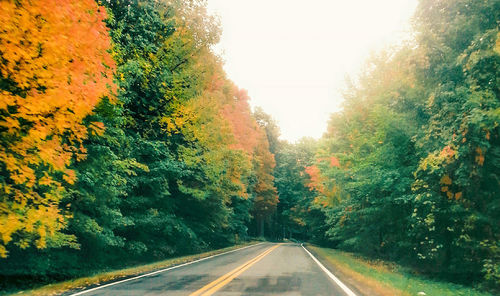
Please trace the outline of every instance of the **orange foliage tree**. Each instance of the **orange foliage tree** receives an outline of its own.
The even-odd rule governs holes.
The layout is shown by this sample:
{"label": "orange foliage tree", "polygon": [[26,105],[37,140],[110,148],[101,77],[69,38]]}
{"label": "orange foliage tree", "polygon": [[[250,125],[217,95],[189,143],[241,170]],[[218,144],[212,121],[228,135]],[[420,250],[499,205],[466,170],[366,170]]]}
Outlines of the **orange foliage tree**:
{"label": "orange foliage tree", "polygon": [[253,214],[258,224],[260,235],[264,235],[264,221],[269,218],[276,210],[276,206],[278,202],[278,197],[276,189],[274,186],[274,178],[273,174],[275,166],[275,162],[274,155],[270,152],[268,139],[264,129],[256,121],[252,115],[248,101],[250,99],[246,90],[240,89],[234,86],[232,90],[232,101],[225,105],[222,113],[229,123],[235,140],[232,146],[233,149],[245,151],[252,162],[255,179],[255,183],[253,187],[254,201],[253,210]]}
{"label": "orange foliage tree", "polygon": [[252,116],[248,102],[249,98],[247,91],[243,89],[239,89],[234,85],[232,92],[234,93],[233,100],[226,105],[225,106],[222,113],[224,117],[228,120],[235,138],[235,142],[232,147],[236,149],[241,149],[245,151],[250,155],[252,154],[259,141],[259,127]]}
{"label": "orange foliage tree", "polygon": [[[114,63],[109,53],[110,41],[104,20],[106,16],[105,10],[92,0],[71,1],[51,0],[39,1],[7,0],[2,2],[0,12],[0,131],[0,256],[5,257],[7,243],[14,242],[24,249],[33,242],[39,248],[71,243],[74,239],[59,232],[65,226],[65,214],[59,209],[59,203],[65,192],[63,185],[67,183],[72,184],[76,179],[74,171],[67,169],[73,159],[82,159],[85,155],[85,148],[81,145],[89,130],[82,122],[92,111],[101,98],[112,93]],[[90,131],[101,132],[104,128],[102,123],[90,123]]]}
{"label": "orange foliage tree", "polygon": [[340,162],[338,158],[334,156],[328,157],[321,157],[316,160],[316,164],[306,167],[305,171],[309,177],[309,183],[305,185],[312,191],[316,191],[317,195],[314,200],[314,204],[316,204],[325,207],[334,205],[340,201],[340,191],[334,176],[341,168]]}

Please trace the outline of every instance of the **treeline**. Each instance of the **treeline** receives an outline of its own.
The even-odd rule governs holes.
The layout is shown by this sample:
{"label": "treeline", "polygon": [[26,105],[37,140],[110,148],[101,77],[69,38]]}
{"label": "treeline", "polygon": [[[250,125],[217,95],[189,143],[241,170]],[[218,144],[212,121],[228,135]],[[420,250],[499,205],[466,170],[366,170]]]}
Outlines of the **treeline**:
{"label": "treeline", "polygon": [[17,282],[24,287],[31,282],[50,281],[89,274],[93,271],[138,263],[230,245],[246,239],[249,234],[259,235],[268,216],[275,213],[278,198],[273,182],[274,157],[270,150],[264,127],[250,111],[247,92],[236,87],[225,75],[220,58],[210,50],[220,37],[217,20],[207,14],[204,1],[107,0],[57,1],[2,0],[0,12],[0,270],[0,289]]}
{"label": "treeline", "polygon": [[[368,61],[362,75],[345,88],[343,111],[332,115],[325,135],[314,148],[304,150],[304,142],[289,151],[284,147],[284,155],[277,154],[277,185],[280,196],[279,210],[289,198],[293,201],[287,209],[299,233],[319,243],[369,256],[396,261],[434,279],[439,278],[468,285],[473,284],[498,292],[500,288],[500,126],[500,1],[449,0],[443,1],[421,0],[414,18],[414,38],[396,48],[378,54]],[[290,164],[289,174],[296,180],[302,179],[302,185],[284,183],[278,172]],[[300,167],[308,178],[293,170]]]}

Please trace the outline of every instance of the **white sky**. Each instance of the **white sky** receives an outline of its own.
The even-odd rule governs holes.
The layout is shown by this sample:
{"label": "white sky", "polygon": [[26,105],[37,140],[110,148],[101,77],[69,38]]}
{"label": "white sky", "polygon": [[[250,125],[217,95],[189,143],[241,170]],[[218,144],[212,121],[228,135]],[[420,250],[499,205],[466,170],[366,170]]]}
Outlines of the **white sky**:
{"label": "white sky", "polygon": [[209,12],[220,16],[223,31],[220,44],[216,48],[225,60],[225,69],[229,77],[240,87],[248,90],[252,106],[260,106],[277,120],[282,132],[282,139],[293,141],[305,136],[319,138],[326,130],[327,121],[331,113],[339,110],[342,99],[340,93],[347,75],[355,75],[371,52],[398,41],[408,34],[409,22],[417,4],[417,0],[248,0],[208,0]]}

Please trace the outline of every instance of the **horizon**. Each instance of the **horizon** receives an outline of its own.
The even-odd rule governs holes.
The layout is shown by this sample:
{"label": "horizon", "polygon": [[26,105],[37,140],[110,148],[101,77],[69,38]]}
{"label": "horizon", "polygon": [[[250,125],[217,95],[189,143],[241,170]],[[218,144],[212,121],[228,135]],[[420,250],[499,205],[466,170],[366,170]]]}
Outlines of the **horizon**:
{"label": "horizon", "polygon": [[304,137],[320,138],[326,130],[331,113],[340,111],[343,99],[341,93],[347,77],[356,77],[367,59],[371,54],[407,38],[410,32],[410,21],[417,4],[417,0],[388,0],[375,2],[362,0],[353,1],[339,5],[330,1],[315,0],[304,6],[298,1],[289,1],[279,0],[270,2],[261,0],[249,2],[241,0],[208,0],[208,9],[210,14],[219,16],[222,30],[220,41],[214,50],[225,60],[224,67],[229,79],[233,80],[239,87],[247,90],[251,99],[250,104],[252,108],[260,107],[277,121],[281,131],[281,139],[294,142]]}

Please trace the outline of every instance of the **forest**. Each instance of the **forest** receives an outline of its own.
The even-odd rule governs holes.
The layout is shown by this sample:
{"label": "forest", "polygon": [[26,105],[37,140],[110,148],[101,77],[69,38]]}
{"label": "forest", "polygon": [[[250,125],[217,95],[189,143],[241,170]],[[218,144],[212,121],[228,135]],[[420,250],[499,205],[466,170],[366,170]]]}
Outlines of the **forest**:
{"label": "forest", "polygon": [[306,241],[408,266],[417,273],[436,279],[469,285],[500,293],[500,0],[421,0],[415,13],[411,38],[369,57],[360,75],[345,81],[342,110],[331,115],[327,131],[320,140],[305,138],[293,144],[280,139],[279,124],[261,108],[250,108],[248,93],[230,80],[223,69],[224,61],[213,49],[222,33],[217,18],[209,14],[204,0],[104,0],[56,1],[0,0],[0,290],[12,286],[28,287],[88,275],[97,271],[115,269],[232,245],[257,237]]}

